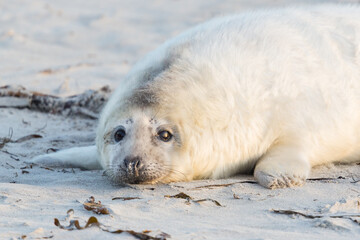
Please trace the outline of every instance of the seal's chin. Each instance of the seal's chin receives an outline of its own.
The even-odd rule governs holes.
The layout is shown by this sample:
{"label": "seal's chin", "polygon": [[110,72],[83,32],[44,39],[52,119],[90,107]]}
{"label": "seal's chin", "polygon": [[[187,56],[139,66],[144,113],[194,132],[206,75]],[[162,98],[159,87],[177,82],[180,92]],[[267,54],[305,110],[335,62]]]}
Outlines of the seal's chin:
{"label": "seal's chin", "polygon": [[156,178],[152,179],[147,179],[145,180],[141,178],[129,178],[125,179],[122,183],[133,184],[149,184],[149,185],[158,183],[159,181],[160,183],[160,179]]}
{"label": "seal's chin", "polygon": [[113,169],[107,169],[104,173],[111,181],[117,184],[153,184],[160,183],[164,182],[162,180],[170,173],[162,172],[140,172],[136,175],[123,170],[117,171],[114,172]]}

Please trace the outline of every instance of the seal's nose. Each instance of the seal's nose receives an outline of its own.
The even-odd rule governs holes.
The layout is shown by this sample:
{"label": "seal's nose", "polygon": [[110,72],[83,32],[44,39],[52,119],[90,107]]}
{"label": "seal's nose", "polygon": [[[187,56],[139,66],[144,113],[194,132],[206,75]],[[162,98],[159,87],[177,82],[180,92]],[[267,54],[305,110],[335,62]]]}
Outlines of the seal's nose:
{"label": "seal's nose", "polygon": [[139,176],[139,171],[142,167],[143,166],[142,161],[143,160],[139,157],[126,157],[124,160],[124,164],[126,169],[129,175],[130,174],[135,176]]}

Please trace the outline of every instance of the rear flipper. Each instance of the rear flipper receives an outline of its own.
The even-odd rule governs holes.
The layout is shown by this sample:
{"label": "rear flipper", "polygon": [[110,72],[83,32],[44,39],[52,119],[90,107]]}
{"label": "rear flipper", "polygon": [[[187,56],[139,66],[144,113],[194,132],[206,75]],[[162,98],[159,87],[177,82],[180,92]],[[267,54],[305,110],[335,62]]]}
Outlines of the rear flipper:
{"label": "rear flipper", "polygon": [[87,169],[89,170],[102,169],[102,168],[98,160],[98,155],[97,150],[95,144],[94,146],[80,147],[76,147],[49,154],[46,154],[35,157],[28,162],[46,166],[51,167],[78,168]]}

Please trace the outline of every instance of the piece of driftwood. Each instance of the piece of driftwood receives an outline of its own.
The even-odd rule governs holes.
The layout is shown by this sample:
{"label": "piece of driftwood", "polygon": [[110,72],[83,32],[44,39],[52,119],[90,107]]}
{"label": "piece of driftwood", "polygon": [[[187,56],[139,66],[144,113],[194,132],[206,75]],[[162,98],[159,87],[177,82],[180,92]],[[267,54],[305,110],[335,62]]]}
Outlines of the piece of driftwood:
{"label": "piece of driftwood", "polygon": [[66,116],[77,115],[92,119],[96,119],[102,108],[109,98],[111,91],[109,87],[105,86],[98,90],[88,90],[81,94],[65,97],[59,97],[26,90],[23,86],[17,86],[8,85],[6,86],[0,87],[0,108],[27,108],[33,110],[55,114],[61,114]]}

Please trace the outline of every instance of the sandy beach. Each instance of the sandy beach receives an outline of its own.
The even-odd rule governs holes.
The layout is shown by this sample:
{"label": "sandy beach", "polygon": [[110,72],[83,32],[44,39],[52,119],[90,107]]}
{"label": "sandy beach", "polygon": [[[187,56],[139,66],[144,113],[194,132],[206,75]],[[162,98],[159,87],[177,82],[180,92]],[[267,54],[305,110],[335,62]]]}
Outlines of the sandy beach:
{"label": "sandy beach", "polygon": [[[298,188],[272,190],[266,189],[255,183],[252,175],[240,175],[227,179],[172,183],[163,185],[142,185],[118,186],[109,181],[100,170],[92,171],[64,168],[51,168],[28,164],[26,160],[49,151],[94,144],[97,119],[39,112],[30,109],[0,108],[0,239],[144,239],[148,236],[160,239],[360,239],[360,164],[319,166],[315,168],[305,186]],[[356,1],[235,0],[222,1],[218,0],[177,0],[169,1],[161,0],[143,1],[117,0],[99,1],[71,0],[53,1],[39,0],[27,1],[13,0],[0,2],[0,86],[11,85],[20,85],[31,91],[62,97],[78,94],[90,89],[97,90],[106,85],[112,90],[121,85],[121,81],[136,61],[168,39],[197,24],[217,16],[239,13],[260,8],[270,8],[279,6],[337,2],[360,4]],[[109,214],[99,214],[86,210],[82,204],[92,196],[108,210]],[[92,216],[96,217],[98,224],[82,229],[67,230],[71,220],[77,220],[82,228]],[[180,193],[186,194],[185,198],[171,197]],[[54,223],[55,218],[61,223],[58,227]],[[129,231],[120,234],[116,230]]]}

